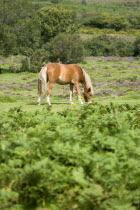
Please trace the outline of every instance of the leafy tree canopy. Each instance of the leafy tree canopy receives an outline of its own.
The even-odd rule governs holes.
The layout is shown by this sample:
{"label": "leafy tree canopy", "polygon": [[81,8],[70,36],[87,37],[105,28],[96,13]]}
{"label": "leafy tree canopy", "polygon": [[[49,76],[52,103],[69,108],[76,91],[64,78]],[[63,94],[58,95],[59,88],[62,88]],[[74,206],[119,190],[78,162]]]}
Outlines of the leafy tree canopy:
{"label": "leafy tree canopy", "polygon": [[57,36],[50,42],[49,47],[50,53],[50,57],[51,61],[57,62],[60,61],[63,63],[77,63],[82,61],[84,57],[84,49],[82,41],[78,35],[74,34],[64,35],[66,34],[60,34]]}
{"label": "leafy tree canopy", "polygon": [[39,21],[41,33],[42,40],[45,42],[46,42],[57,35],[61,33],[73,33],[75,32],[77,28],[76,23],[76,15],[74,11],[72,9],[64,7],[43,7],[45,8],[41,8],[38,12]]}
{"label": "leafy tree canopy", "polygon": [[14,54],[24,53],[25,50],[26,52],[28,48],[32,48],[34,44],[34,46],[38,45],[39,39],[39,31],[37,28],[36,21],[35,23],[34,19],[36,12],[36,10],[31,2],[30,2],[26,0],[4,0],[1,2],[0,13],[0,35],[1,39],[0,44],[0,53],[5,55]]}

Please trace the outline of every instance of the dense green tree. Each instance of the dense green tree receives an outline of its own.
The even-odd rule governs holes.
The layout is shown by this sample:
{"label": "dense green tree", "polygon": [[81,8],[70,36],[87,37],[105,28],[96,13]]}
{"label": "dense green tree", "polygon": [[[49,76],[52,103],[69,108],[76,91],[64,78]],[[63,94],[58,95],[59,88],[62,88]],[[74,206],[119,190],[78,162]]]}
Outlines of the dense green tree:
{"label": "dense green tree", "polygon": [[1,2],[0,13],[0,35],[1,39],[0,44],[0,53],[5,55],[23,53],[28,49],[37,47],[39,44],[39,33],[40,33],[37,27],[36,22],[34,19],[36,12],[34,5],[30,2],[26,0],[4,0]]}
{"label": "dense green tree", "polygon": [[76,19],[76,15],[74,11],[68,8],[62,7],[57,7],[59,8],[53,7],[44,7],[46,8],[41,8],[38,12],[38,16],[40,27],[42,40],[45,42],[49,41],[50,39],[54,37],[60,33],[71,33],[75,32],[77,28],[75,24]]}
{"label": "dense green tree", "polygon": [[50,58],[51,60],[56,62],[60,61],[64,63],[77,63],[82,61],[84,57],[84,49],[82,41],[79,36],[74,34],[73,35],[69,34],[71,35],[59,34],[61,35],[56,36],[51,42],[49,46],[50,54]]}

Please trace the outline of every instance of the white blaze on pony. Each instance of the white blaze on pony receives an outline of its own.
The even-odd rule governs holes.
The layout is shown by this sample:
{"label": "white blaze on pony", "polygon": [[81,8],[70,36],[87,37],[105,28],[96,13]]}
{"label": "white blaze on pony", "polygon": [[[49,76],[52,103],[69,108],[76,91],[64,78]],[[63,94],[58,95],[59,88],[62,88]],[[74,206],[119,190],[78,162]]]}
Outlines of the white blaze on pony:
{"label": "white blaze on pony", "polygon": [[[86,102],[91,103],[92,99],[93,91],[93,89],[90,77],[89,76],[81,67],[75,64],[68,64],[52,63],[48,63],[42,68],[39,74],[38,83],[38,95],[39,93],[38,101],[38,105],[42,104],[41,103],[41,97],[44,92],[46,93],[46,100],[49,105],[51,105],[50,100],[50,94],[53,87],[55,83],[62,85],[70,84],[70,102],[72,105],[73,87],[74,85],[76,89],[78,94],[78,99],[82,105],[83,103],[81,97],[81,93],[79,85],[81,83],[83,87],[84,91],[84,98]],[[49,82],[48,86],[47,87],[47,82]]]}

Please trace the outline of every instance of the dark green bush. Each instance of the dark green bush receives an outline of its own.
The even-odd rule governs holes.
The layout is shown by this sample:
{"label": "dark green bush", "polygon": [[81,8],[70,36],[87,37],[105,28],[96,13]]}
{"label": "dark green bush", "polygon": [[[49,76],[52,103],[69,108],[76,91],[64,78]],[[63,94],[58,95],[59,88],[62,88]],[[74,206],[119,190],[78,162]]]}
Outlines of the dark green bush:
{"label": "dark green bush", "polygon": [[84,57],[84,49],[82,41],[78,35],[69,35],[61,34],[54,38],[49,45],[50,55],[50,59],[55,62],[60,61],[63,63],[77,63],[82,61]]}
{"label": "dark green bush", "polygon": [[35,72],[39,72],[41,67],[48,62],[49,58],[49,54],[46,50],[42,49],[39,49],[35,51],[35,53],[34,51],[30,57],[27,57],[22,60],[21,70],[20,68],[20,70],[24,72],[24,71]]}
{"label": "dark green bush", "polygon": [[30,60],[31,64],[30,69],[31,72],[39,72],[41,67],[45,64],[48,63],[49,59],[49,52],[44,49],[39,49],[37,50],[31,55]]}
{"label": "dark green bush", "polygon": [[140,56],[140,35],[134,43],[134,56]]}
{"label": "dark green bush", "polygon": [[31,58],[28,57],[24,58],[21,62],[21,66],[20,71],[22,72],[26,72],[30,71],[30,59]]}
{"label": "dark green bush", "polygon": [[117,53],[117,55],[121,57],[130,56],[132,56],[133,55],[134,47],[132,42],[118,38],[117,37],[116,42],[114,39],[114,43]]}
{"label": "dark green bush", "polygon": [[88,26],[100,28],[104,28],[108,27],[108,26],[110,22],[110,17],[109,13],[86,13],[84,14],[83,15],[83,19],[82,21],[85,26]]}
{"label": "dark green bush", "polygon": [[130,26],[130,24],[126,18],[127,17],[121,16],[116,16],[118,17],[113,17],[108,25],[108,28],[112,28],[116,30],[117,31],[124,29],[122,30],[124,30],[129,28]]}
{"label": "dark green bush", "polygon": [[136,13],[130,16],[128,16],[128,20],[131,25],[131,27],[136,29],[140,29],[140,14],[138,13]]}
{"label": "dark green bush", "polygon": [[95,56],[129,56],[133,55],[133,44],[125,40],[120,39],[114,36],[104,35],[100,35],[102,36],[99,36],[90,40],[85,43],[85,47],[90,51],[90,55]]}

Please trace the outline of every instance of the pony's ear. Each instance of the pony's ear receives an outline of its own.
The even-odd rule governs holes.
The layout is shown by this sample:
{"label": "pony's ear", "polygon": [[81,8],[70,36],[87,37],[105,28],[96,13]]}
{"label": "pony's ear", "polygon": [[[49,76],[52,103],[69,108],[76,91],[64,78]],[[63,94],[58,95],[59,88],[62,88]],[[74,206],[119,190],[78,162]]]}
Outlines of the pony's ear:
{"label": "pony's ear", "polygon": [[87,92],[90,92],[91,90],[91,88],[89,88],[88,87]]}

